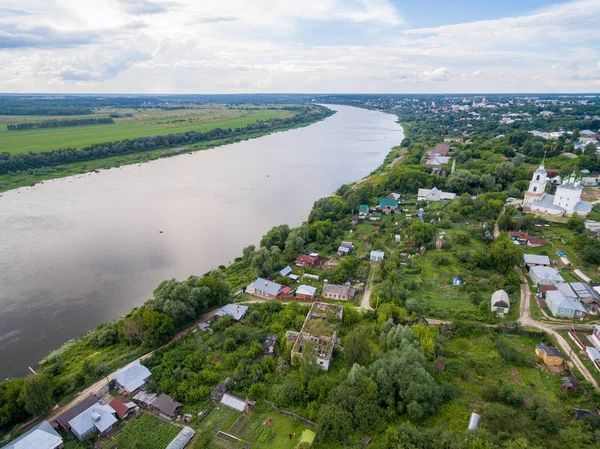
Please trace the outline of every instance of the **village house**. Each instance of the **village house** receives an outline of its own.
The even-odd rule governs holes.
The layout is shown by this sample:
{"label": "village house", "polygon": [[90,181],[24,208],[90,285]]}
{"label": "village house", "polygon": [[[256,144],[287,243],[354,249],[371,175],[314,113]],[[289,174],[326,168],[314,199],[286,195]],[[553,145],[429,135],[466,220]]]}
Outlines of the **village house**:
{"label": "village house", "polygon": [[540,344],[536,345],[535,353],[537,357],[542,359],[546,365],[557,366],[561,366],[564,362],[562,355],[558,349],[554,347],[550,347]]}
{"label": "village house", "polygon": [[542,255],[524,254],[524,259],[525,265],[528,271],[531,267],[538,266],[551,266],[550,260],[548,256]]}
{"label": "village house", "polygon": [[529,269],[529,274],[532,281],[539,287],[543,285],[553,285],[566,282],[565,281],[557,270],[551,267],[536,266]]}
{"label": "village house", "polygon": [[78,415],[69,421],[69,425],[73,434],[81,441],[87,436],[96,433],[105,436],[116,427],[118,421],[116,417],[116,413],[114,409],[108,405],[95,404]]}
{"label": "village house", "polygon": [[119,419],[123,420],[133,415],[137,415],[139,412],[139,408],[134,402],[130,401],[126,402],[119,398],[115,398],[110,401],[109,405],[116,413]]}
{"label": "village house", "polygon": [[338,255],[342,256],[345,255],[349,254],[353,249],[353,243],[348,241],[342,241],[339,246],[337,252],[338,250]]}
{"label": "village house", "polygon": [[279,284],[263,278],[258,277],[253,286],[253,294],[259,296],[272,299],[276,298],[284,294],[285,286]]}
{"label": "village house", "polygon": [[50,424],[46,421],[41,422],[19,437],[7,444],[3,449],[62,449],[64,446],[62,438]]}
{"label": "village house", "polygon": [[133,395],[143,387],[151,376],[151,372],[137,360],[112,374],[112,379],[114,380],[115,386],[118,390],[128,395]]}
{"label": "village house", "polygon": [[223,307],[214,314],[214,320],[227,315],[231,316],[233,322],[237,323],[241,321],[244,317],[248,310],[248,306],[235,304],[228,304]]}
{"label": "village house", "polygon": [[323,298],[327,299],[340,300],[348,300],[353,301],[356,294],[356,290],[349,285],[345,285],[325,284],[323,288],[322,293]]}
{"label": "village house", "polygon": [[308,267],[312,267],[320,263],[320,258],[318,254],[311,254],[309,255],[303,254],[298,256],[295,262],[296,266]]}
{"label": "village house", "polygon": [[417,196],[418,201],[436,202],[441,201],[453,200],[456,198],[456,194],[447,192],[440,191],[436,186],[432,189],[419,189]]}
{"label": "village house", "polygon": [[503,290],[498,290],[491,296],[491,312],[499,314],[504,314],[509,312],[510,308],[510,303],[508,294]]}
{"label": "village house", "polygon": [[53,427],[58,428],[66,432],[70,431],[69,421],[83,412],[92,406],[98,403],[98,399],[93,395],[89,395],[73,406],[54,418],[52,425]]}
{"label": "village house", "polygon": [[396,209],[398,205],[398,201],[393,199],[387,198],[381,198],[380,200],[379,207],[384,213],[388,214],[393,213]]}
{"label": "village house", "polygon": [[586,309],[578,302],[568,297],[560,290],[552,290],[546,292],[546,297],[545,299],[548,307],[554,316],[564,318],[584,319],[586,314]]}
{"label": "village house", "polygon": [[316,294],[317,288],[309,285],[306,285],[302,284],[296,289],[295,296],[297,299],[308,300],[312,300],[315,298]]}
{"label": "village house", "polygon": [[395,200],[398,202],[401,200],[402,196],[403,195],[393,192],[392,192],[387,195],[387,198]]}
{"label": "village house", "polygon": [[215,403],[216,403],[220,402],[222,397],[228,390],[228,385],[231,380],[231,378],[227,377],[222,383],[218,384],[212,392],[211,395],[211,400]]}
{"label": "village house", "polygon": [[150,403],[150,408],[158,413],[164,417],[172,420],[175,419],[180,412],[183,405],[168,395],[164,394],[160,394],[153,399]]}
{"label": "village house", "polygon": [[525,246],[532,248],[544,246],[546,244],[546,240],[532,237],[525,232],[517,231],[509,231],[508,234],[510,238],[514,241],[519,243],[520,245]]}
{"label": "village house", "polygon": [[370,253],[370,261],[375,262],[379,262],[383,260],[385,255],[383,251],[379,250],[372,250]]}
{"label": "village house", "polygon": [[361,204],[360,206],[359,204],[359,219],[363,219],[366,218],[369,212],[369,206],[365,204]]}
{"label": "village house", "polygon": [[449,144],[444,143],[440,143],[435,145],[434,149],[429,152],[431,154],[438,154],[442,156],[447,156],[450,151],[451,148]]}

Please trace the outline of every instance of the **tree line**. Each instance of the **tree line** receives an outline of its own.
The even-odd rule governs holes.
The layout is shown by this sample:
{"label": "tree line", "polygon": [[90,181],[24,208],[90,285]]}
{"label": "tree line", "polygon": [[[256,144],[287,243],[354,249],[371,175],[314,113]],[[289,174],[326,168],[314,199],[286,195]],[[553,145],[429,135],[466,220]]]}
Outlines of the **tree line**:
{"label": "tree line", "polygon": [[8,130],[24,130],[48,128],[65,127],[102,124],[111,124],[115,121],[109,117],[103,117],[101,118],[71,119],[53,120],[46,120],[39,122],[34,122],[11,124],[6,125]]}
{"label": "tree line", "polygon": [[35,169],[120,155],[147,151],[162,148],[166,148],[228,138],[234,138],[260,132],[271,131],[322,119],[334,113],[327,108],[312,109],[306,108],[305,111],[289,118],[277,118],[262,120],[237,128],[217,128],[203,132],[191,131],[183,133],[143,137],[112,142],[94,144],[80,149],[72,148],[59,149],[47,152],[13,154],[6,152],[0,153],[0,174],[6,174],[31,169]]}

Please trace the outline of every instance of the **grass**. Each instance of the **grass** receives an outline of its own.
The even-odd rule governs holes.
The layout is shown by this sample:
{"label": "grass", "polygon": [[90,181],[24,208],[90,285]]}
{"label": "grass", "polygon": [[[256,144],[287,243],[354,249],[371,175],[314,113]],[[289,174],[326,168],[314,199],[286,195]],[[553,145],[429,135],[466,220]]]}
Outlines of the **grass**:
{"label": "grass", "polygon": [[37,129],[21,131],[8,131],[5,126],[0,127],[0,152],[18,153],[49,151],[61,148],[80,148],[93,144],[141,137],[193,131],[206,131],[216,128],[233,128],[242,127],[260,120],[265,120],[273,118],[286,118],[292,115],[292,112],[273,109],[245,111],[233,110],[216,110],[194,115],[185,114],[188,110],[183,110],[183,115],[173,116],[173,110],[170,118],[156,118],[142,114],[138,115],[136,120],[119,120],[113,124]]}
{"label": "grass", "polygon": [[142,413],[139,417],[135,418],[125,425],[122,431],[117,435],[109,439],[105,447],[114,447],[120,449],[133,449],[137,448],[136,443],[143,442],[145,449],[164,449],[177,435],[181,430],[177,427],[145,413]]}

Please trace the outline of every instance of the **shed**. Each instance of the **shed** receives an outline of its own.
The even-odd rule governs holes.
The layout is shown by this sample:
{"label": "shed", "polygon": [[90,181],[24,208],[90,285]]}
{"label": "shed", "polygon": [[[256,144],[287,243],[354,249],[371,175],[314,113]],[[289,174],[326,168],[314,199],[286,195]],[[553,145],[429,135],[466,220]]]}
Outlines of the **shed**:
{"label": "shed", "polygon": [[550,260],[548,256],[542,255],[528,254],[524,254],[524,261],[527,266],[550,266]]}
{"label": "shed", "polygon": [[279,271],[279,275],[283,277],[285,277],[286,276],[292,272],[292,269],[289,265]]}
{"label": "shed", "polygon": [[370,260],[374,262],[379,262],[383,260],[384,258],[384,252],[379,250],[374,250],[370,252]]}
{"label": "shed", "polygon": [[477,413],[473,412],[470,417],[470,419],[467,430],[474,430],[478,428],[480,423],[481,417]]}
{"label": "shed", "polygon": [[245,412],[249,411],[249,404],[244,400],[236,396],[232,395],[228,393],[225,393],[222,398],[220,403],[231,408],[232,408],[241,412]]}
{"label": "shed", "polygon": [[314,298],[316,294],[317,288],[309,285],[302,284],[296,289],[295,296],[298,298],[308,299],[312,299]]}
{"label": "shed", "polygon": [[503,290],[498,290],[491,296],[491,312],[495,312],[499,314],[509,313],[510,308],[510,303],[508,294]]}

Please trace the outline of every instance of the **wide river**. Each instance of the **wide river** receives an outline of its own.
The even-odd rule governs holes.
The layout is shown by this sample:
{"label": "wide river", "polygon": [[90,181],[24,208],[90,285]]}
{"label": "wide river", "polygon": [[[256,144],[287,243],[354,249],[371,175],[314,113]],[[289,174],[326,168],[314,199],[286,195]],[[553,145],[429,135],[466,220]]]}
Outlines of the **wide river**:
{"label": "wide river", "polygon": [[73,177],[46,182],[38,186],[5,192],[0,199],[0,378],[24,374],[50,351],[104,322],[116,319],[151,297],[153,289],[163,280],[202,274],[241,255],[242,248],[258,241],[272,226],[284,223],[294,226],[305,220],[315,200],[333,192],[342,184],[358,180],[380,165],[391,148],[401,142],[404,133],[393,115],[334,104],[335,115],[310,126],[190,154]]}

